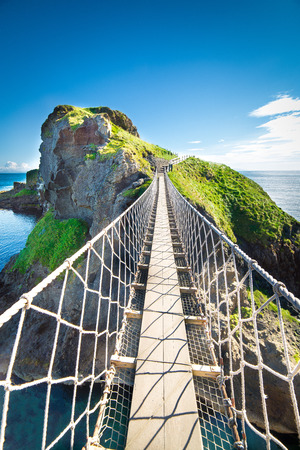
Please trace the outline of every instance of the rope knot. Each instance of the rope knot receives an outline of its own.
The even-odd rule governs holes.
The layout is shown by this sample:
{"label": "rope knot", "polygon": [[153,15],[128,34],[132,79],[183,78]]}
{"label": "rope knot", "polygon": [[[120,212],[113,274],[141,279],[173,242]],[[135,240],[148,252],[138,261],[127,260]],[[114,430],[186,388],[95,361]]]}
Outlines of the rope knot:
{"label": "rope knot", "polygon": [[31,295],[27,294],[23,294],[21,297],[22,300],[23,298],[26,302],[25,305],[24,305],[26,309],[29,309],[33,300],[33,297]]}
{"label": "rope knot", "polygon": [[72,265],[71,261],[69,260],[71,259],[67,259],[66,258],[65,263],[67,263],[68,267],[67,268],[68,270],[71,269]]}
{"label": "rope knot", "polygon": [[233,406],[232,405],[231,399],[229,398],[224,398],[223,400],[224,406],[229,407]]}
{"label": "rope knot", "polygon": [[284,289],[286,289],[286,288],[285,284],[281,282],[277,282],[273,287],[273,289],[274,293],[278,295],[279,296],[281,296],[282,295],[279,290],[280,287]]}
{"label": "rope knot", "polygon": [[228,420],[228,425],[231,430],[234,426],[237,426],[236,418],[233,416],[234,417],[230,417]]}
{"label": "rope knot", "polygon": [[234,444],[234,448],[238,450],[244,450],[245,446],[244,448],[244,443],[240,441],[236,441]]}
{"label": "rope knot", "polygon": [[257,266],[258,264],[257,260],[253,259],[251,259],[251,261],[249,262],[249,266],[251,269],[255,269],[254,268],[255,263]]}

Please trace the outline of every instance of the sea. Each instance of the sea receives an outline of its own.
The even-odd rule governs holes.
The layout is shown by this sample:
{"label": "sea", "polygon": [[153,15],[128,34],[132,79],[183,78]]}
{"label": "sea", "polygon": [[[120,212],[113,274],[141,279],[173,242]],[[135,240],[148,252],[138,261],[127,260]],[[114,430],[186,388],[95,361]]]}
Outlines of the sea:
{"label": "sea", "polygon": [[299,221],[300,221],[300,171],[240,171],[240,173],[251,179],[260,185],[269,195],[274,202],[283,210]]}
{"label": "sea", "polygon": [[[22,448],[34,450],[41,447],[41,435],[46,394],[46,386],[42,385],[11,394],[19,399],[13,403],[18,407],[10,407],[8,421],[14,424],[10,429],[14,432],[8,434],[4,448],[8,450],[19,448],[17,443],[22,442]],[[241,171],[241,173],[258,183],[282,209],[300,221],[300,171]],[[35,216],[16,213],[0,209],[0,271],[11,257],[17,253],[25,246],[27,238],[37,221]],[[67,425],[70,418],[70,406],[72,402],[73,390],[72,386],[54,386],[52,391],[51,398],[55,421],[49,424],[49,438],[54,439],[57,435],[57,425],[60,431]],[[26,174],[0,174],[0,191],[12,189],[14,181],[25,182]],[[262,440],[249,429],[247,433],[249,450],[264,449],[265,445]],[[83,423],[76,432],[76,440],[80,445],[75,444],[74,449],[81,449],[85,442],[85,427]],[[78,408],[83,411],[85,407],[88,391],[87,387],[81,387],[78,392]],[[53,448],[57,450],[69,448],[69,432],[64,439]],[[292,442],[284,442],[288,449],[295,449],[299,447],[293,439]],[[0,387],[0,411],[3,409],[4,391]],[[100,396],[100,387],[95,390],[94,402]],[[279,448],[275,444],[271,445],[272,450]],[[26,420],[25,430],[23,425]]]}
{"label": "sea", "polygon": [[[37,221],[37,217],[34,215],[27,215],[19,213],[16,213],[10,210],[0,209],[0,272],[13,255],[19,253],[24,248],[28,236],[34,227]],[[0,174],[0,191],[7,191],[13,188],[13,182],[26,182],[26,174],[20,173],[15,173],[13,174]]]}

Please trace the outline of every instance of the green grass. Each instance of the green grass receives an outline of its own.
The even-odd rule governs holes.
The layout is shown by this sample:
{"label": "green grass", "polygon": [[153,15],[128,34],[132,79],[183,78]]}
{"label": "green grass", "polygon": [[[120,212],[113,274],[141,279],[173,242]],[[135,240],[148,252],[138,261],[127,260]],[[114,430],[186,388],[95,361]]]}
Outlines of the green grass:
{"label": "green grass", "polygon": [[300,352],[297,350],[293,356],[293,358],[294,358],[296,363],[298,363],[300,359]]}
{"label": "green grass", "polygon": [[271,242],[287,239],[284,244],[289,245],[288,240],[296,245],[300,240],[299,222],[280,209],[263,190],[258,184],[237,172],[224,165],[206,162],[196,158],[189,158],[183,162],[173,167],[173,171],[169,173],[170,178],[179,191],[191,202],[197,206],[204,209],[213,219],[218,227],[224,231],[232,241],[237,242],[240,237],[250,243],[259,243],[264,246],[269,246]]}
{"label": "green grass", "polygon": [[87,108],[73,107],[73,110],[70,111],[57,121],[59,122],[64,120],[67,119],[72,130],[75,131],[84,122],[85,118],[94,116],[94,113],[89,110],[91,109]]}
{"label": "green grass", "polygon": [[48,211],[40,220],[28,237],[25,248],[19,254],[13,268],[23,273],[30,268],[32,264],[38,261],[51,271],[55,270],[66,258],[70,256],[83,246],[88,232],[88,226],[84,221],[76,219],[70,219],[61,221],[54,218],[52,211]]}
{"label": "green grass", "polygon": [[32,190],[24,188],[25,189],[23,189],[19,192],[14,195],[15,197],[19,197],[32,195],[36,195],[38,194],[36,190]]}
{"label": "green grass", "polygon": [[144,184],[135,188],[129,189],[122,194],[125,197],[131,198],[132,199],[136,199],[140,197],[143,193],[148,188],[151,183],[151,180],[147,180]]}
{"label": "green grass", "polygon": [[[254,302],[257,308],[260,308],[268,299],[272,294],[270,295],[258,289],[254,289],[253,292]],[[291,314],[289,310],[282,307],[281,306],[281,311],[283,319],[286,322],[292,323],[299,324],[299,320],[296,317]],[[277,306],[275,302],[270,302],[266,307],[267,311],[272,311],[278,315],[278,311]],[[251,294],[250,289],[247,289],[248,297],[249,302],[251,302]]]}
{"label": "green grass", "polygon": [[96,153],[92,153],[90,154],[86,154],[84,159],[87,160],[95,160],[96,158]]}
{"label": "green grass", "polygon": [[[162,148],[156,145],[150,144],[133,135],[111,122],[112,130],[111,136],[107,145],[99,150],[97,150],[97,146],[93,143],[89,144],[90,151],[84,159],[89,160],[98,159],[100,162],[109,159],[117,154],[120,149],[124,150],[127,156],[138,163],[140,168],[141,169],[150,176],[152,173],[151,163],[144,158],[151,155],[158,158],[162,158],[169,160],[175,157],[176,155],[170,151]],[[92,117],[96,114],[100,114],[101,108],[83,108],[66,105],[59,106],[63,115],[61,115],[55,120],[59,122],[67,120],[72,130],[74,131],[83,124],[84,120],[88,117]],[[44,125],[44,133],[48,133],[47,124],[47,120]],[[118,115],[126,117],[125,115],[118,111]],[[105,121],[108,119],[103,116]],[[92,156],[94,152],[96,156]]]}
{"label": "green grass", "polygon": [[159,158],[172,159],[175,155],[171,152],[156,145],[150,144],[133,135],[112,123],[112,131],[111,136],[107,145],[99,150],[94,154],[99,156],[92,157],[88,156],[86,159],[97,159],[101,162],[116,156],[118,152],[122,150],[131,160],[137,162],[141,170],[149,176],[152,176],[152,171],[150,162],[146,158],[151,155]]}

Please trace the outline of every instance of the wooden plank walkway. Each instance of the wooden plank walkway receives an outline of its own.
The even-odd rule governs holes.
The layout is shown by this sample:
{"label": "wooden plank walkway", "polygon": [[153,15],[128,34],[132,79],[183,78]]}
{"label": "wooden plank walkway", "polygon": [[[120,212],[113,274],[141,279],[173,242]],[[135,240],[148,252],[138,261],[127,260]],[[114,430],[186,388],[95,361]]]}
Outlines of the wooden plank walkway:
{"label": "wooden plank walkway", "polygon": [[183,313],[169,225],[164,180],[163,176],[159,176],[159,194],[157,211],[149,269],[137,363],[126,448],[127,450],[146,449],[203,449],[191,367]]}

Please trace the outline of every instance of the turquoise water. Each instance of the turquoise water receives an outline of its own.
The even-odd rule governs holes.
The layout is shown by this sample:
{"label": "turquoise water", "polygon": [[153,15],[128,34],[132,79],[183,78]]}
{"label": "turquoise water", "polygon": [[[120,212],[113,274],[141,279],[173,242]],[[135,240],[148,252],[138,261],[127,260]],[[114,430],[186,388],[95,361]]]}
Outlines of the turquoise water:
{"label": "turquoise water", "polygon": [[[46,383],[19,391],[15,391],[11,393],[10,404],[7,420],[6,437],[4,446],[4,450],[27,449],[33,450],[41,448],[43,431],[45,403],[46,401],[47,385]],[[47,446],[57,437],[70,422],[73,396],[73,387],[64,385],[52,385],[49,413],[49,418],[47,432]],[[89,392],[89,386],[78,387],[75,414],[75,420],[86,409]],[[86,418],[84,417],[77,426],[75,430],[75,441],[74,450],[81,450],[86,443]],[[70,443],[71,433],[67,432],[64,436],[55,446],[55,450],[62,450],[70,448]],[[94,386],[90,409],[98,402],[101,396],[102,390],[101,386],[98,384]],[[92,435],[97,418],[97,411],[90,418],[90,433]],[[4,393],[2,387],[0,387],[0,411],[2,411]]]}
{"label": "turquoise water", "polygon": [[26,174],[24,173],[15,173],[11,174],[7,173],[3,174],[4,173],[0,174],[0,191],[5,191],[9,190],[13,188],[13,183],[16,182],[20,182],[25,183],[26,181]]}
{"label": "turquoise water", "polygon": [[[33,215],[27,215],[19,213],[15,213],[9,210],[0,209],[0,270],[2,270],[5,265],[14,254],[19,253],[22,248],[24,248],[27,238],[37,222],[37,217]],[[0,174],[0,191],[13,189],[13,181],[26,182],[26,174]]]}

